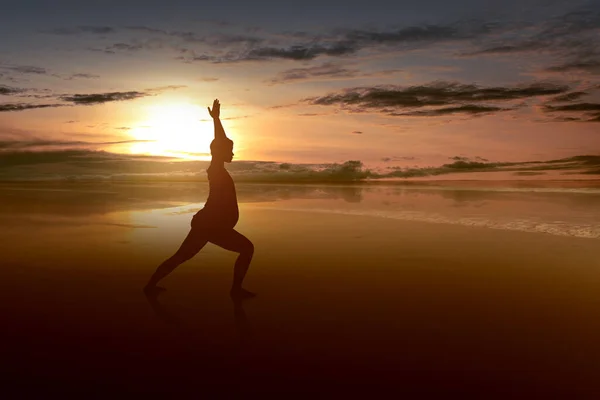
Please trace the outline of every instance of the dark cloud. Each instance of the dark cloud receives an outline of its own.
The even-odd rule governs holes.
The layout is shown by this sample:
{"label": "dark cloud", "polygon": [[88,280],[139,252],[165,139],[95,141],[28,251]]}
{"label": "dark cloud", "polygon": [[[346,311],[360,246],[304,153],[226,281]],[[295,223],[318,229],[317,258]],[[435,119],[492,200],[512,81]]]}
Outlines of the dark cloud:
{"label": "dark cloud", "polygon": [[360,78],[375,77],[397,73],[401,70],[389,70],[373,72],[362,72],[357,69],[350,69],[345,66],[336,63],[328,62],[318,66],[289,69],[280,73],[268,82],[274,84],[296,82],[320,79],[343,79]]}
{"label": "dark cloud", "polygon": [[96,48],[88,48],[89,51],[97,52],[101,52],[107,54],[116,54],[116,52],[111,50]]}
{"label": "dark cloud", "polygon": [[[309,61],[321,56],[339,57],[353,55],[364,49],[379,48],[390,50],[411,50],[437,43],[468,40],[487,35],[498,29],[499,25],[475,20],[467,20],[449,24],[434,25],[434,24],[392,28],[380,30],[372,29],[334,29],[329,32],[315,35],[305,32],[289,32],[270,39],[241,35],[225,36],[213,35],[202,39],[203,43],[222,50],[224,47],[242,45],[242,48],[231,48],[223,54],[210,54],[204,53],[199,55],[192,51],[186,56],[181,56],[177,58],[186,62],[199,61],[204,61],[216,63],[228,63],[246,61],[260,61],[280,59],[298,61]],[[268,41],[270,45],[261,45]],[[274,40],[279,45],[273,45]]]}
{"label": "dark cloud", "polygon": [[592,111],[600,111],[600,103],[578,103],[576,104],[565,105],[557,106],[545,106],[546,111],[552,112],[561,111],[571,112]]}
{"label": "dark cloud", "polygon": [[[375,111],[394,116],[434,116],[461,113],[466,114],[478,114],[502,111],[507,109],[495,105],[475,104],[481,102],[489,102],[508,101],[550,95],[557,95],[565,92],[570,88],[548,83],[535,83],[513,87],[482,87],[473,85],[445,82],[436,82],[426,85],[403,87],[391,85],[386,86],[353,88],[319,97],[306,99],[304,101],[314,105],[332,106],[336,105],[354,112]],[[440,107],[436,108],[421,109],[425,107]]]}
{"label": "dark cloud", "polygon": [[127,26],[126,29],[134,31],[142,32],[157,35],[178,38],[188,42],[203,42],[204,39],[193,32],[176,31],[159,29],[146,26]]}
{"label": "dark cloud", "polygon": [[16,88],[3,85],[0,85],[0,95],[11,95],[21,93],[25,90],[17,88]]}
{"label": "dark cloud", "polygon": [[143,26],[131,26],[126,29],[158,35],[165,37],[174,38],[178,39],[185,43],[197,43],[211,45],[209,46],[219,47],[235,45],[248,45],[253,46],[265,42],[267,39],[261,37],[250,35],[231,34],[223,33],[214,33],[206,35],[200,35],[194,32],[188,31],[166,30]]}
{"label": "dark cloud", "polygon": [[51,30],[41,31],[44,33],[59,35],[70,35],[85,34],[89,33],[94,34],[104,34],[115,33],[116,29],[112,27],[106,26],[80,26],[76,27],[66,28],[68,27],[56,28]]}
{"label": "dark cloud", "polygon": [[16,103],[11,104],[0,104],[0,112],[22,111],[32,109],[48,108],[57,107],[62,107],[66,104],[36,104]]}
{"label": "dark cloud", "polygon": [[175,90],[187,88],[189,86],[183,85],[166,85],[168,86],[164,86],[153,88],[147,89],[146,92],[162,92],[171,90]]}
{"label": "dark cloud", "polygon": [[65,79],[69,80],[76,79],[97,79],[101,77],[99,75],[84,73],[75,73],[77,74],[73,74],[65,78]]}
{"label": "dark cloud", "polygon": [[[174,90],[186,87],[181,85],[166,86],[148,89],[144,91],[113,92],[105,93],[77,94],[65,94],[61,95],[53,94],[49,95],[27,94],[28,95],[19,94],[19,97],[44,98],[52,98],[72,104],[34,104],[22,103],[0,104],[0,112],[15,111],[21,111],[30,109],[54,107],[60,107],[72,105],[90,105],[101,104],[109,102],[132,100],[149,96],[154,96],[168,90]],[[2,94],[17,94],[16,89],[4,86],[0,86]],[[36,91],[45,91],[39,89]]]}
{"label": "dark cloud", "polygon": [[18,82],[18,80],[11,76],[5,73],[0,73],[0,80],[5,81],[16,83]]}
{"label": "dark cloud", "polygon": [[16,65],[2,65],[0,68],[1,68],[15,72],[24,74],[47,75],[49,74],[48,70],[44,68],[34,66]]}
{"label": "dark cloud", "polygon": [[401,44],[450,41],[470,39],[491,33],[499,27],[498,24],[481,22],[476,20],[465,20],[446,25],[435,25],[431,24],[419,26],[413,26],[384,31],[380,30],[350,30],[343,33],[344,40],[362,45],[373,44]]}
{"label": "dark cloud", "polygon": [[[130,31],[139,32],[147,35],[143,38],[138,38],[128,42],[119,42],[103,48],[92,48],[88,50],[103,52],[109,54],[115,54],[119,52],[135,53],[141,50],[152,50],[163,49],[172,50],[184,55],[175,58],[188,62],[196,61],[227,62],[232,62],[240,58],[239,54],[235,56],[232,47],[254,48],[268,39],[250,35],[231,34],[223,33],[199,34],[195,32],[159,29],[146,26],[130,26],[125,28]],[[199,55],[188,47],[197,45],[204,45],[213,49],[216,54],[206,55]],[[226,51],[226,55],[219,55]]]}
{"label": "dark cloud", "polygon": [[566,72],[577,71],[586,72],[594,74],[600,74],[600,57],[595,60],[585,60],[573,61],[565,63],[561,65],[554,66],[546,68],[546,71],[551,72]]}
{"label": "dark cloud", "polygon": [[97,75],[85,73],[77,73],[63,76],[55,73],[51,73],[48,69],[36,66],[22,65],[0,64],[0,68],[14,73],[21,74],[43,75],[58,78],[62,78],[66,80],[79,79],[88,79],[99,78],[99,76]]}
{"label": "dark cloud", "polygon": [[544,68],[543,71],[548,72],[560,73],[573,71],[600,74],[600,47],[598,46],[597,33],[600,28],[600,12],[597,7],[570,12],[540,23],[525,23],[503,36],[484,38],[483,44],[479,49],[462,53],[462,56],[501,55],[526,53],[551,55],[556,65]]}
{"label": "dark cloud", "polygon": [[105,47],[105,51],[114,53],[115,50],[121,51],[125,51],[134,52],[144,49],[144,45],[140,43],[133,44],[123,43],[116,43],[106,48]]}
{"label": "dark cloud", "polygon": [[452,107],[441,108],[430,110],[415,111],[402,113],[389,113],[389,115],[396,116],[440,116],[452,114],[471,114],[473,115],[512,110],[510,108],[506,108],[490,106],[483,106],[468,104],[470,105],[464,105]]}
{"label": "dark cloud", "polygon": [[559,51],[576,47],[587,47],[585,41],[587,34],[593,34],[600,26],[600,12],[588,9],[570,12],[540,23],[525,23],[508,32],[510,37],[498,39],[481,49],[463,54],[467,55],[504,54],[538,51],[542,50]]}
{"label": "dark cloud", "polygon": [[0,150],[23,150],[35,148],[54,147],[92,147],[106,145],[124,144],[142,142],[153,142],[150,140],[127,140],[119,141],[97,142],[75,141],[45,140],[36,139],[38,140],[24,140],[0,141]]}
{"label": "dark cloud", "polygon": [[541,50],[548,46],[544,43],[532,41],[516,44],[499,45],[479,50],[463,53],[460,55],[465,56],[495,55],[522,53]]}
{"label": "dark cloud", "polygon": [[320,113],[300,113],[295,115],[299,116],[310,117],[315,116],[326,115],[328,114]]}
{"label": "dark cloud", "polygon": [[568,93],[561,95],[557,96],[549,100],[548,103],[555,103],[568,102],[578,100],[582,97],[587,95],[589,93],[581,91],[577,91],[575,92]]}
{"label": "dark cloud", "polygon": [[286,48],[266,47],[252,49],[246,54],[237,59],[231,61],[254,60],[285,59],[298,61],[311,60],[321,55],[336,56],[341,56],[355,53],[359,49],[351,43],[339,43],[330,46],[320,45],[309,46],[299,45],[294,45]]}
{"label": "dark cloud", "polygon": [[546,104],[543,108],[545,112],[551,114],[562,113],[566,113],[566,115],[555,117],[554,120],[558,122],[571,122],[575,121],[584,122],[600,122],[600,103],[573,103],[575,104],[557,105],[557,106]]}
{"label": "dark cloud", "polygon": [[131,91],[127,92],[116,92],[92,94],[77,94],[65,96],[61,96],[60,98],[65,101],[71,102],[78,105],[86,105],[99,104],[116,101],[132,100],[143,97],[149,96],[152,94],[136,91]]}
{"label": "dark cloud", "polygon": [[361,131],[354,131],[351,133],[356,134],[363,134],[363,132]]}
{"label": "dark cloud", "polygon": [[416,160],[416,157],[412,156],[396,156],[392,157],[385,157],[381,158],[381,161],[385,162],[396,161],[412,161]]}

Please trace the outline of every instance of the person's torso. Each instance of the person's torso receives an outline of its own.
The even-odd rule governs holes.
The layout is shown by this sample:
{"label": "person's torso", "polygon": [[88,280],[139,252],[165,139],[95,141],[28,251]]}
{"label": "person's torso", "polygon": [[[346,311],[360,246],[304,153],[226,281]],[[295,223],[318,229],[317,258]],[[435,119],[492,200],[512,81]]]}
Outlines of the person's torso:
{"label": "person's torso", "polygon": [[231,176],[225,168],[217,168],[210,166],[207,171],[209,182],[209,195],[203,209],[203,211],[220,220],[231,222],[233,221],[237,222],[239,215],[235,185]]}

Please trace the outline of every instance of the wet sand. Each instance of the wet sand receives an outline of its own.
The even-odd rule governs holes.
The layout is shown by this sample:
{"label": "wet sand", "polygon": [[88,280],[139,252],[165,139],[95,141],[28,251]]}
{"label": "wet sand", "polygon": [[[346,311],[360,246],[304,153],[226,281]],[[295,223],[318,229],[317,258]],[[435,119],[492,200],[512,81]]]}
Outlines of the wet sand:
{"label": "wet sand", "polygon": [[[186,222],[173,224],[171,229],[149,227],[132,219],[119,224],[100,216],[68,222],[21,220],[0,232],[3,258],[0,275],[3,357],[8,393],[26,394],[79,393],[87,398],[182,393],[217,396],[265,394],[325,396],[392,393],[396,396],[461,395],[502,398],[536,394],[575,398],[592,398],[600,394],[599,370],[600,366],[600,247],[597,240],[360,216],[262,209],[243,204],[238,229],[253,241],[257,250],[244,286],[258,293],[258,297],[236,305],[227,297],[235,254],[210,245],[163,281],[167,290],[153,303],[140,290],[156,266],[174,251],[187,231]],[[188,214],[176,217],[185,222]]]}

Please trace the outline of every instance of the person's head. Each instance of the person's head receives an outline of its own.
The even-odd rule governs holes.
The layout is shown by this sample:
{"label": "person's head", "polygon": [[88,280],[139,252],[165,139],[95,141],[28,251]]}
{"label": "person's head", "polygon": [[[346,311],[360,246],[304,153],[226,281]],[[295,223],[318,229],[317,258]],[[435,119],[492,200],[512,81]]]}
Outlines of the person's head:
{"label": "person's head", "polygon": [[230,163],[234,155],[232,151],[234,142],[229,139],[224,139],[218,140],[214,139],[210,145],[210,149],[213,160],[221,161]]}

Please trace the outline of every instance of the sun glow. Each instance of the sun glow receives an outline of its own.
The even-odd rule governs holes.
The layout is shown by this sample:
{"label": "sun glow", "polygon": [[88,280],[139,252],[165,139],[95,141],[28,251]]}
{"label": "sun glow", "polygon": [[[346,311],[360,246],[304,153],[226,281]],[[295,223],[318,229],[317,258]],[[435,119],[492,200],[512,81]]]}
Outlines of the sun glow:
{"label": "sun glow", "polygon": [[145,140],[149,142],[137,142],[131,144],[129,151],[134,154],[143,154],[176,157],[188,159],[206,160],[210,158],[210,143],[214,137],[213,126],[206,108],[186,103],[176,103],[172,104],[160,104],[151,106],[147,109],[146,118],[141,120],[136,127],[130,130],[130,134],[134,140]]}

